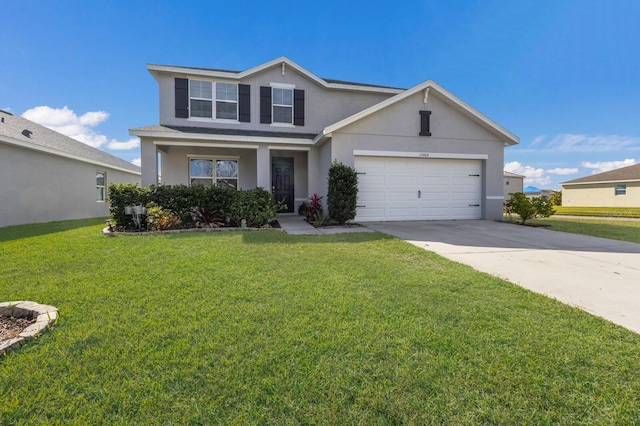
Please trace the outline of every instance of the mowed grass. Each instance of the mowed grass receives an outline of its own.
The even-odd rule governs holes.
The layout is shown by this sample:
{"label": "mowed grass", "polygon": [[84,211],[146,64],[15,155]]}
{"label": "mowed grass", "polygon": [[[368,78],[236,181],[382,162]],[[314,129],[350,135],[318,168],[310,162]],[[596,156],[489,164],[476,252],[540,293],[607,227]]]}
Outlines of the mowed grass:
{"label": "mowed grass", "polygon": [[576,217],[552,217],[529,220],[527,223],[544,225],[553,230],[618,240],[636,243],[640,243],[640,221],[636,220],[612,219],[608,219],[602,218],[598,219],[592,218],[588,219]]}
{"label": "mowed grass", "polygon": [[71,222],[56,225],[56,232],[27,232],[21,239],[15,229],[0,229],[2,268],[0,272],[0,300],[30,300],[57,306],[62,313],[58,324],[45,335],[0,359],[0,424],[536,424],[634,424],[640,417],[640,336],[588,314],[378,233],[323,236],[290,236],[278,231],[205,233],[144,237],[103,237],[98,223]]}

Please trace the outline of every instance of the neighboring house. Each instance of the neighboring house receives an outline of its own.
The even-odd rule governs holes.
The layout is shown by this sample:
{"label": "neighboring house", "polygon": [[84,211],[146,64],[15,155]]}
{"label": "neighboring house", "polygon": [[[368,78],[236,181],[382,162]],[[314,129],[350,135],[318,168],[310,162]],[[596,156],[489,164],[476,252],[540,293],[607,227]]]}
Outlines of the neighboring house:
{"label": "neighboring house", "polygon": [[525,176],[506,171],[504,171],[504,183],[503,187],[504,191],[504,198],[505,202],[509,200],[512,194],[519,192],[523,192],[523,185]]}
{"label": "neighboring house", "polygon": [[541,189],[534,186],[528,186],[523,189],[524,194],[529,198],[540,197],[542,197],[548,199],[553,195],[554,195],[555,191],[550,189]]}
{"label": "neighboring house", "polygon": [[120,159],[19,116],[0,110],[0,227],[24,224],[109,216],[109,206],[105,200],[107,184],[113,182],[140,183],[140,168],[124,160]]}
{"label": "neighboring house", "polygon": [[562,206],[593,207],[640,207],[640,164],[634,165],[573,180],[561,183],[562,189]]}
{"label": "neighboring house", "polygon": [[244,71],[235,71],[148,64],[148,69],[159,84],[160,124],[132,129],[129,134],[141,137],[142,185],[157,184],[160,169],[163,184],[220,185],[248,189],[260,187],[270,190],[292,212],[314,192],[326,198],[328,170],[334,160],[353,167],[360,173],[357,221],[441,219],[502,219],[503,192],[502,187],[504,147],[518,143],[518,138],[431,80],[409,89],[403,89],[320,78],[284,57]]}

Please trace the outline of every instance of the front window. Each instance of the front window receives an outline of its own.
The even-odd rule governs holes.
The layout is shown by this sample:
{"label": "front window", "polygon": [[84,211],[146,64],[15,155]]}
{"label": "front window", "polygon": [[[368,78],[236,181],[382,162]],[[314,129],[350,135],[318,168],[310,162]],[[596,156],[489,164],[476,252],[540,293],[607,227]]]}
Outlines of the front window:
{"label": "front window", "polygon": [[96,181],[97,197],[97,201],[105,201],[106,195],[106,173],[104,172],[96,172]]}
{"label": "front window", "polygon": [[284,123],[293,124],[293,89],[276,88],[274,87],[272,92],[273,100],[273,123]]}
{"label": "front window", "polygon": [[619,185],[615,185],[615,195],[617,196],[626,195],[626,184],[617,184]]}
{"label": "front window", "polygon": [[217,186],[238,189],[238,160],[194,159],[190,159],[190,185]]}

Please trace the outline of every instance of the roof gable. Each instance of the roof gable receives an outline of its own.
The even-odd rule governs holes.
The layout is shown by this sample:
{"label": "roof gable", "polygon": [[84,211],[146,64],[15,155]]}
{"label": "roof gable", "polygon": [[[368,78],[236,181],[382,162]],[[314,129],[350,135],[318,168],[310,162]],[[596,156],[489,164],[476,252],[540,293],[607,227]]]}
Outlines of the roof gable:
{"label": "roof gable", "polygon": [[137,174],[140,175],[140,168],[131,163],[57,132],[20,116],[11,114],[0,110],[0,142],[74,159]]}
{"label": "roof gable", "polygon": [[285,73],[288,68],[290,68],[326,89],[352,91],[359,91],[396,94],[402,92],[404,89],[385,86],[349,82],[338,80],[321,78],[284,56],[275,59],[244,71],[235,71],[215,69],[188,67],[164,65],[148,64],[147,68],[152,75],[157,79],[157,74],[161,72],[213,78],[221,78],[235,80],[239,80],[275,67],[281,67]]}
{"label": "roof gable", "polygon": [[519,137],[510,132],[469,105],[430,79],[426,81],[368,108],[327,127],[317,136],[316,141],[320,141],[329,137],[333,133],[368,116],[404,100],[409,97],[423,90],[425,99],[428,99],[430,90],[436,92],[449,104],[469,118],[500,138],[504,142],[505,146],[512,145],[519,143]]}
{"label": "roof gable", "polygon": [[592,175],[568,181],[560,183],[562,185],[582,184],[595,183],[630,181],[640,181],[640,164],[633,165],[613,170]]}

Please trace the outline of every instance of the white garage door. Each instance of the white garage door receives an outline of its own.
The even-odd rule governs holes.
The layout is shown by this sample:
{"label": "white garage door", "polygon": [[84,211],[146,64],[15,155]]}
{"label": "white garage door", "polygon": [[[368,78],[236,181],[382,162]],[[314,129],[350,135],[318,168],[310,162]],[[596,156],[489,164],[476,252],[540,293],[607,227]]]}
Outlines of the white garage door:
{"label": "white garage door", "polygon": [[445,220],[452,219],[481,219],[481,160],[406,158],[357,156],[355,160],[355,168],[359,174],[357,221]]}

